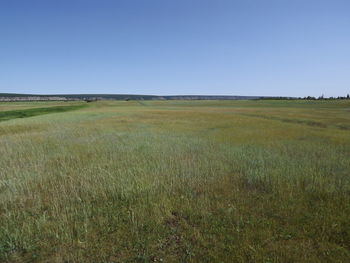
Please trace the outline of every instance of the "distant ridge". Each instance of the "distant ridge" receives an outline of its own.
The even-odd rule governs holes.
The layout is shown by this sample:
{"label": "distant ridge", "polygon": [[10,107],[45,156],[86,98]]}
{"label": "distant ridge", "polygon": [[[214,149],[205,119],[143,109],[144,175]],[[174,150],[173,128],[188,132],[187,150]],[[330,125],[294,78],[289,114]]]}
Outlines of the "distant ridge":
{"label": "distant ridge", "polygon": [[255,96],[236,96],[214,95],[174,95],[168,96],[146,95],[124,94],[54,94],[50,95],[30,94],[3,93],[0,93],[0,101],[64,101],[85,100],[89,101],[98,100],[248,100],[265,98],[267,97]]}

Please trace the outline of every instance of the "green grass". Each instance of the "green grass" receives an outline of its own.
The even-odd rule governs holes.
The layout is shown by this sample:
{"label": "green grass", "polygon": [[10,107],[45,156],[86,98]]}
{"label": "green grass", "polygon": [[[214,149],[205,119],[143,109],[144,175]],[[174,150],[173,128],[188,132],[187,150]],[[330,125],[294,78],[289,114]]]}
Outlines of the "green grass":
{"label": "green grass", "polygon": [[346,101],[312,102],[300,101],[155,101],[101,101],[73,111],[14,119],[0,123],[0,262],[9,262],[348,262],[350,258],[350,179],[350,134],[348,129],[350,121],[350,103]]}
{"label": "green grass", "polygon": [[3,121],[18,118],[24,118],[31,117],[45,114],[54,113],[65,112],[80,109],[86,106],[87,105],[81,104],[83,105],[79,105],[59,106],[55,106],[39,108],[33,108],[17,110],[5,111],[0,111],[0,121]]}

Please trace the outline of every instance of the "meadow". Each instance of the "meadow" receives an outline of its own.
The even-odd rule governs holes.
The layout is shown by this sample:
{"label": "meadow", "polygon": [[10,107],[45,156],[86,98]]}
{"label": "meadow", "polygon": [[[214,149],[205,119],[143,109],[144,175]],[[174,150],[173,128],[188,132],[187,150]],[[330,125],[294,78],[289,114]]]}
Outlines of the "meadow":
{"label": "meadow", "polygon": [[247,101],[101,101],[89,103],[81,102],[38,102],[0,103],[0,262],[267,262],[350,262],[350,100],[324,101],[295,101],[251,100]]}

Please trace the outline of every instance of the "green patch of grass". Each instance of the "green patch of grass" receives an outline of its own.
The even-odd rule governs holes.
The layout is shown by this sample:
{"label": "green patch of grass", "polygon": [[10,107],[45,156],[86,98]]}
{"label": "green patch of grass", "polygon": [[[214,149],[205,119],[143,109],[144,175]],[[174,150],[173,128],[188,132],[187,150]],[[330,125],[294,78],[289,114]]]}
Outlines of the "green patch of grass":
{"label": "green patch of grass", "polygon": [[0,111],[0,121],[4,121],[19,118],[24,118],[36,116],[45,114],[56,113],[65,112],[80,109],[84,107],[86,107],[86,105],[71,105],[67,106],[53,106],[51,107],[33,108],[19,110],[5,111]]}

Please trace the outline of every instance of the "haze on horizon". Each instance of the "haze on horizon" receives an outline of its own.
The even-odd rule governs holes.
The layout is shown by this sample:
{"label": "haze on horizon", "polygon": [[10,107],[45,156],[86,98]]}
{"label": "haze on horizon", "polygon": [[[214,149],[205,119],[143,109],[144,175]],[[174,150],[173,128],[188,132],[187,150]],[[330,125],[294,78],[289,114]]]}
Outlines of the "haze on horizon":
{"label": "haze on horizon", "polygon": [[308,96],[344,96],[350,92],[350,2],[345,0],[296,0],[292,1],[270,0],[263,1],[203,0],[179,0],[175,1],[159,0],[123,0],[119,1],[105,0],[66,0],[56,1],[34,0],[5,0],[0,2],[0,93],[61,94],[100,94],[207,95]]}

